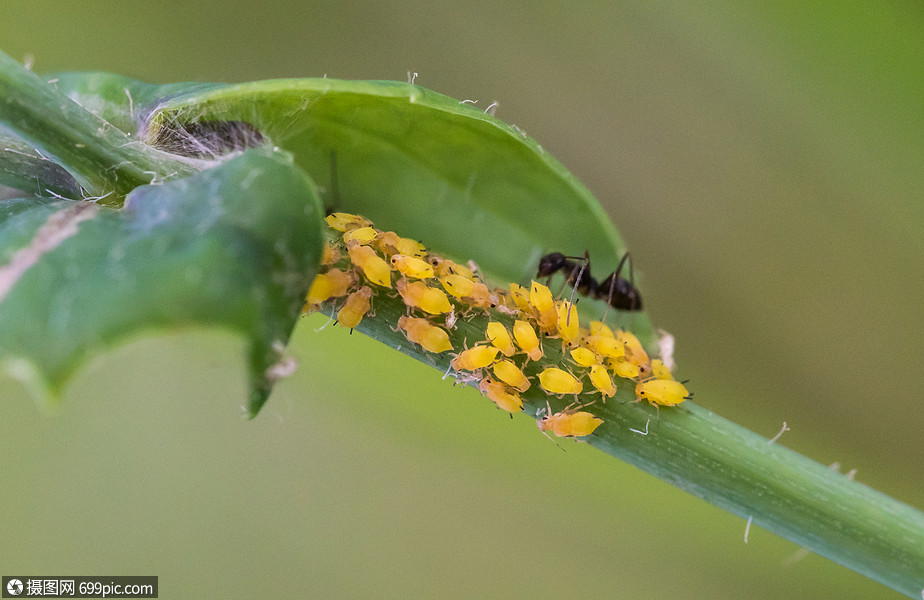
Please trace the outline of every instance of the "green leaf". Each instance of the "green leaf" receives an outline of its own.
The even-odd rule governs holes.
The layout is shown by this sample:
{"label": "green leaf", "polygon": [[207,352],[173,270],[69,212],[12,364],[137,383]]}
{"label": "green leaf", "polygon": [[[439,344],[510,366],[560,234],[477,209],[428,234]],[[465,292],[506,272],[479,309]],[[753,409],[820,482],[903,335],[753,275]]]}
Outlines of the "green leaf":
{"label": "green leaf", "polygon": [[[105,120],[85,109],[34,73],[24,68],[0,51],[0,124],[40,156],[54,161],[66,170],[88,194],[107,204],[121,205],[125,195],[140,185],[187,174],[208,166],[197,161],[175,156],[134,140]],[[16,175],[17,164],[11,161],[17,155],[2,151],[0,155],[0,183],[20,186],[22,177]],[[40,191],[47,188],[39,184]]]}
{"label": "green leaf", "polygon": [[[627,248],[594,196],[536,142],[519,130],[470,105],[415,85],[400,82],[317,79],[272,80],[240,84],[196,84],[148,85],[113,74],[59,74],[57,86],[85,106],[91,106],[108,120],[130,131],[138,119],[144,119],[141,135],[150,142],[178,136],[191,123],[229,122],[253,124],[271,143],[294,154],[297,163],[324,188],[326,208],[370,216],[382,229],[393,229],[451,257],[475,260],[487,275],[499,281],[528,282],[535,274],[540,256],[554,250],[577,256],[589,250],[595,275],[600,279],[615,269]],[[620,322],[638,336],[652,350],[657,336],[645,312],[620,313]],[[580,304],[585,313],[599,318],[605,308],[602,302],[586,300]]]}
{"label": "green leaf", "polygon": [[0,368],[24,382],[38,400],[53,406],[70,374],[88,358],[138,332],[198,326],[219,326],[238,332],[250,342],[250,415],[256,414],[268,394],[274,377],[266,371],[279,359],[279,349],[288,338],[318,264],[321,245],[321,206],[315,187],[289,159],[250,152],[209,170],[164,184],[140,187],[129,195],[124,208],[119,210],[86,202],[35,198],[0,202]]}
{"label": "green leaf", "polygon": [[75,179],[63,168],[40,153],[4,128],[0,125],[0,184],[39,196],[63,196],[71,198],[80,197],[79,187]]}

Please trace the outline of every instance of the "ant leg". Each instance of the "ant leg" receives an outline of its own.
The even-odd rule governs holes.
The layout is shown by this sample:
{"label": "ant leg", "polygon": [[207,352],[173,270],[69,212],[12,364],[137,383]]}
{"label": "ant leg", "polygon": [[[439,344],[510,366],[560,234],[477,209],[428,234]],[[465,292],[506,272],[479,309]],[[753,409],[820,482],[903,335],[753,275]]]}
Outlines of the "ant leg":
{"label": "ant leg", "polygon": [[[566,320],[566,325],[570,325],[570,319],[571,309],[574,305],[574,297],[578,288],[578,284],[581,280],[586,269],[589,263],[589,257],[585,250],[585,261],[581,266],[578,272],[577,278],[572,281],[572,291],[569,302],[568,314]],[[572,275],[574,272],[572,269]]]}
{"label": "ant leg", "polygon": [[605,311],[601,322],[605,323],[609,311],[612,305],[612,298],[617,277],[615,273],[609,277],[609,286],[607,299]]}
{"label": "ant leg", "polygon": [[634,284],[634,276],[630,252],[626,252],[621,259],[613,276],[614,280],[617,279],[625,263],[628,262],[630,274],[630,283]]}

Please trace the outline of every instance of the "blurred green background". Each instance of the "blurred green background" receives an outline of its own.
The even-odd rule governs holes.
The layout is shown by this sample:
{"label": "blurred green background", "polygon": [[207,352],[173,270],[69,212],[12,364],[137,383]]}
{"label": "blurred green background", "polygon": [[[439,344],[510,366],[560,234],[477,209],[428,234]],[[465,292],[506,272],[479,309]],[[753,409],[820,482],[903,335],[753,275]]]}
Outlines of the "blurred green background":
{"label": "blurred green background", "polygon": [[[223,7],[212,2],[66,2],[6,0],[0,4],[1,48],[19,60],[32,57],[35,71],[108,70],[155,82],[315,76],[402,80],[417,71],[417,83],[457,98],[498,101],[497,117],[524,128],[598,195],[631,248],[653,322],[676,335],[679,376],[691,379],[699,403],[770,438],[785,420],[793,429],[779,441],[823,463],[858,470],[856,478],[919,508],[924,507],[924,382],[915,374],[924,360],[924,10],[919,2],[768,2],[758,6],[714,0],[687,5],[665,1],[584,3],[276,2]],[[453,389],[439,374],[368,339],[311,319],[300,321],[290,349],[302,368],[280,386],[256,421],[243,422],[244,374],[240,342],[224,334],[196,332],[139,340],[100,358],[78,376],[57,416],[44,416],[10,380],[0,380],[0,574],[159,574],[161,598],[328,597],[894,598],[898,594],[814,555],[793,561],[797,547],[755,527],[744,545],[745,522],[587,447],[567,442],[560,449],[538,434],[530,418],[508,419],[471,389]]]}

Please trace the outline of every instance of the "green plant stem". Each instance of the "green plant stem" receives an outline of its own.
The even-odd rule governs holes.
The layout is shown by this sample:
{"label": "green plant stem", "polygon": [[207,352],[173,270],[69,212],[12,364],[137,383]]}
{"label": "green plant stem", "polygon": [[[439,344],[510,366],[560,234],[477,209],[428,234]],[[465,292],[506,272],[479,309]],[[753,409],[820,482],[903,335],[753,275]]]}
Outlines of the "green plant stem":
{"label": "green plant stem", "polygon": [[[584,409],[604,419],[604,424],[584,441],[692,494],[764,528],[913,598],[920,598],[924,587],[924,514],[838,472],[745,429],[689,401],[675,407],[655,408],[635,402],[634,381],[616,378],[618,393],[603,404],[599,394],[582,394],[580,403],[597,401]],[[374,300],[375,316],[364,319],[357,330],[434,367],[441,375],[449,369],[450,351],[437,355],[426,352],[392,329],[407,310],[401,299],[379,293]],[[484,339],[488,319],[511,324],[510,316],[478,310],[470,320],[460,319],[456,330],[450,333],[455,353],[461,350],[465,339],[469,347]],[[535,416],[549,404],[554,412],[563,409],[575,399],[547,396],[536,383],[523,395],[526,413]],[[563,363],[560,339],[544,339],[545,358],[525,368],[532,380],[542,367]]]}
{"label": "green plant stem", "polygon": [[120,204],[125,194],[138,186],[198,170],[190,160],[183,160],[133,140],[112,125],[81,107],[32,72],[24,68],[6,54],[0,52],[0,122],[47,157],[63,166],[91,196],[103,197],[102,203]]}

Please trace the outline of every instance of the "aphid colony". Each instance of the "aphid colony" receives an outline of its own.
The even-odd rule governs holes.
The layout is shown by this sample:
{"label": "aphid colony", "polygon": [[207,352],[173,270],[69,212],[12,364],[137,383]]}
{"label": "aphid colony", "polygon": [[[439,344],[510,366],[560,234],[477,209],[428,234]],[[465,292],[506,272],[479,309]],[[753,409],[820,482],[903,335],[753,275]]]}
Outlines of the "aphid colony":
{"label": "aphid colony", "polygon": [[[574,407],[555,413],[540,410],[539,428],[561,437],[589,436],[604,421],[582,409],[594,401],[577,406],[579,394],[599,394],[603,401],[617,393],[616,378],[634,381],[636,401],[646,400],[656,406],[674,406],[692,397],[682,383],[676,381],[660,359],[651,360],[637,337],[630,332],[612,329],[599,320],[582,327],[575,305],[568,299],[556,300],[548,287],[534,280],[528,289],[515,283],[506,290],[492,289],[481,281],[475,264],[462,265],[428,252],[420,242],[375,229],[369,220],[357,215],[335,212],[325,219],[337,237],[325,245],[321,268],[306,297],[305,312],[319,310],[321,303],[330,302],[336,307],[338,324],[353,329],[373,310],[374,297],[382,293],[401,298],[408,311],[395,324],[411,342],[434,354],[453,352],[450,365],[459,380],[473,384],[498,407],[512,414],[523,410],[522,394],[535,385],[551,396],[575,396]],[[563,258],[555,263],[556,269],[568,269],[566,280],[585,294],[588,290],[599,297],[604,287],[615,288],[632,311],[642,303],[634,287],[616,272],[599,285],[573,263]],[[468,321],[477,310],[500,319],[489,321],[480,339],[463,341],[463,348],[454,348],[449,333],[460,318]],[[556,338],[562,343],[562,362],[548,364],[540,337],[547,343]],[[539,276],[549,276],[551,267],[547,255],[540,266]],[[621,308],[610,294],[609,303]]]}

